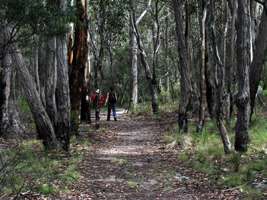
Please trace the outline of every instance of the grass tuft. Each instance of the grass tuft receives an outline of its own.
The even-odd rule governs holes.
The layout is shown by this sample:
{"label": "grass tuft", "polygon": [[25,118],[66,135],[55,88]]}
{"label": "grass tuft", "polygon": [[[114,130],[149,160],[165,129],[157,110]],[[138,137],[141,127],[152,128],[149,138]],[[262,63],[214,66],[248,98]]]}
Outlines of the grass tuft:
{"label": "grass tuft", "polygon": [[70,185],[79,180],[80,176],[78,165],[81,161],[83,157],[82,149],[88,148],[89,142],[78,142],[75,138],[71,140],[71,156],[67,155],[63,152],[56,151],[50,152],[44,151],[41,142],[36,140],[31,140],[23,142],[15,149],[4,150],[6,151],[1,154],[5,154],[6,160],[8,164],[4,171],[0,175],[0,194],[3,193],[9,196],[21,192],[30,191],[39,193],[47,196],[62,191],[66,191]]}
{"label": "grass tuft", "polygon": [[[266,179],[267,175],[267,125],[265,117],[257,117],[251,126],[250,131],[250,143],[248,152],[244,154],[241,154],[233,152],[227,156],[224,153],[222,142],[217,130],[216,124],[211,121],[206,122],[204,130],[201,134],[195,132],[195,127],[191,125],[189,128],[189,132],[187,135],[179,133],[176,125],[174,128],[165,135],[165,140],[168,144],[174,141],[182,147],[182,153],[179,154],[179,160],[183,162],[188,166],[193,168],[198,171],[209,175],[211,180],[218,185],[229,188],[239,188],[245,195],[249,199],[258,199],[263,198],[263,193],[251,185],[254,181]],[[229,135],[232,142],[234,141],[234,127],[231,127]],[[191,144],[190,148],[186,148],[184,144],[187,139],[191,137]]]}

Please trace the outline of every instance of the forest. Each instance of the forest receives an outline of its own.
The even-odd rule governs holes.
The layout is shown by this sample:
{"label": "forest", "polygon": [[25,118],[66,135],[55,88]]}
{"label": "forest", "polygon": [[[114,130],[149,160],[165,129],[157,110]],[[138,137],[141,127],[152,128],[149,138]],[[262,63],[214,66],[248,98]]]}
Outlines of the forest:
{"label": "forest", "polygon": [[83,0],[0,0],[0,199],[7,200],[24,199],[43,200],[47,199],[126,200],[168,200],[210,199],[233,200],[241,199],[256,200],[267,199],[267,0]]}

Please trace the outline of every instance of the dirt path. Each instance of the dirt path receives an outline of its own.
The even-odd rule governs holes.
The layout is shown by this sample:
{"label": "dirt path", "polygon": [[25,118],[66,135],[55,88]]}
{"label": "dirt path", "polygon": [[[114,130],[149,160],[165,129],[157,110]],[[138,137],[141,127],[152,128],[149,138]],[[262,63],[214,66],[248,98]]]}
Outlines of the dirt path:
{"label": "dirt path", "polygon": [[[207,178],[204,175],[198,174],[189,169],[184,168],[178,159],[178,150],[167,150],[162,137],[168,127],[174,122],[174,118],[170,120],[166,119],[162,121],[139,117],[132,119],[126,116],[119,118],[118,122],[111,121],[109,122],[102,121],[100,130],[96,131],[91,137],[93,142],[93,147],[88,151],[80,167],[82,175],[81,181],[74,186],[72,193],[68,198],[71,199],[85,199],[132,200],[177,200],[182,199],[186,200],[195,199],[238,199],[237,197],[222,191],[216,189],[208,184]],[[86,130],[86,126],[82,127]]]}

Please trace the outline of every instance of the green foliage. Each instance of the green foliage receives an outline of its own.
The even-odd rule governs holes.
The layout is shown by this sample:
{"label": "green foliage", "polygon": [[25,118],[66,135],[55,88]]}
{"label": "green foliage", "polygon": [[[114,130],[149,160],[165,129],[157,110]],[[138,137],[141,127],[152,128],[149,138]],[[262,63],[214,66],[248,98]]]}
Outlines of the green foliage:
{"label": "green foliage", "polygon": [[3,154],[9,162],[3,174],[1,173],[0,184],[4,184],[0,188],[0,193],[13,194],[19,191],[34,191],[44,195],[48,195],[67,189],[70,184],[79,180],[80,176],[78,165],[81,161],[83,157],[82,150],[83,148],[87,148],[90,143],[81,141],[77,141],[74,137],[71,142],[72,148],[71,156],[65,155],[65,153],[59,152],[45,152],[41,143],[35,140],[26,141],[21,144],[15,149],[6,150]]}
{"label": "green foliage", "polygon": [[128,22],[126,16],[128,8],[128,3],[123,0],[109,1],[111,0],[91,0],[90,3],[90,7],[89,7],[91,15],[93,21],[102,20],[103,26],[105,32],[108,32],[117,36],[121,34],[123,32],[125,23],[127,23]]}
{"label": "green foliage", "polygon": [[179,99],[180,91],[180,85],[179,81],[177,81],[173,83],[170,83],[170,89],[169,91],[164,88],[161,88],[160,95],[159,93],[159,98],[160,102],[164,104],[168,104],[170,101],[171,100],[175,99],[177,101]]}
{"label": "green foliage", "polygon": [[147,115],[151,113],[151,108],[152,110],[151,105],[151,103],[149,102],[145,102],[143,103],[139,103],[135,108],[131,110],[131,113],[135,115]]}
{"label": "green foliage", "polygon": [[[186,138],[184,135],[178,133],[177,126],[172,129],[165,137],[165,140],[169,143],[175,140],[185,149],[179,155],[179,160],[183,161],[187,165],[201,172],[208,174],[213,181],[217,184],[225,187],[237,187],[243,192],[248,199],[256,199],[262,197],[261,193],[256,189],[252,187],[251,183],[259,177],[266,178],[267,176],[267,155],[266,151],[267,137],[267,132],[266,117],[258,117],[251,126],[250,133],[250,148],[246,154],[232,153],[228,155],[224,155],[223,146],[220,137],[217,133],[216,125],[211,121],[206,122],[204,131],[201,135],[194,132],[195,130],[193,126],[189,126],[189,134]],[[191,148],[185,148],[183,144],[187,137],[193,138]],[[233,140],[234,135],[231,131],[230,135],[232,140]]]}
{"label": "green foliage", "polygon": [[178,110],[178,105],[179,105],[178,101],[168,101],[170,102],[163,103],[162,102],[159,106],[160,113],[172,112]]}
{"label": "green foliage", "polygon": [[128,181],[127,183],[129,187],[133,189],[137,189],[139,186],[139,184],[137,182],[133,181]]}
{"label": "green foliage", "polygon": [[50,184],[45,184],[47,183],[43,184],[39,186],[38,186],[37,190],[42,194],[47,195],[54,193],[55,191],[54,187]]}
{"label": "green foliage", "polygon": [[74,20],[74,12],[72,7],[69,5],[65,11],[59,8],[56,2],[48,4],[45,4],[43,0],[0,0],[0,26],[8,26],[13,29],[12,34],[10,39],[13,40],[16,38],[16,41],[20,42],[22,46],[29,45],[29,43],[33,42],[32,40],[28,40],[34,35],[48,35],[46,36],[55,35],[61,35],[67,32],[68,28],[66,24]]}

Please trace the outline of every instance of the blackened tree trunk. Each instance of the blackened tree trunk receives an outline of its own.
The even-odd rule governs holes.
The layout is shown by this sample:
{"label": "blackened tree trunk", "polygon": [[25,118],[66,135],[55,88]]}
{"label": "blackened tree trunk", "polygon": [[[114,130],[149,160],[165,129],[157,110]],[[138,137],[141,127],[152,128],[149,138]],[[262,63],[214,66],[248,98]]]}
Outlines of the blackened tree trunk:
{"label": "blackened tree trunk", "polygon": [[256,38],[255,45],[255,52],[253,60],[250,69],[250,96],[251,114],[250,119],[252,116],[255,105],[255,100],[257,91],[260,81],[263,77],[262,77],[264,65],[265,61],[266,63],[267,55],[267,36],[266,38],[267,32],[267,0],[264,1],[265,8],[262,14],[258,34]]}
{"label": "blackened tree trunk", "polygon": [[235,150],[241,152],[247,151],[247,147],[249,140],[248,128],[249,128],[250,104],[249,72],[250,58],[250,16],[248,15],[250,6],[250,0],[238,0],[238,6],[237,29],[237,70],[238,88],[238,92],[236,101],[237,109],[238,109],[236,126],[235,145]]}
{"label": "blackened tree trunk", "polygon": [[90,93],[87,85],[85,85],[82,90],[81,101],[81,105],[80,116],[81,116],[80,118],[81,122],[91,123],[90,106],[89,93]]}
{"label": "blackened tree trunk", "polygon": [[180,130],[187,132],[188,130],[188,111],[192,95],[192,84],[191,84],[188,59],[188,52],[187,48],[183,29],[182,6],[181,2],[178,0],[172,0],[174,11],[176,26],[177,44],[179,56],[179,69],[181,78],[180,79],[180,101],[178,117],[178,121]]}
{"label": "blackened tree trunk", "polygon": [[236,70],[236,48],[235,50],[236,44],[236,28],[237,8],[237,1],[232,1],[231,5],[228,1],[228,4],[231,9],[231,23],[230,42],[229,47],[230,51],[229,62],[226,66],[225,72],[226,74],[226,89],[227,93],[226,110],[226,117],[227,125],[230,126],[230,121],[232,116],[234,104],[233,97],[233,93],[232,89],[233,79],[234,75],[233,74]]}
{"label": "blackened tree trunk", "polygon": [[[205,77],[206,95],[207,107],[209,114],[210,118],[212,118],[213,119],[215,115],[215,102],[216,104],[215,95],[215,86],[213,78],[214,80],[214,75],[212,67],[214,67],[210,64],[209,60],[208,62],[205,66]],[[210,58],[205,58],[208,59]]]}

